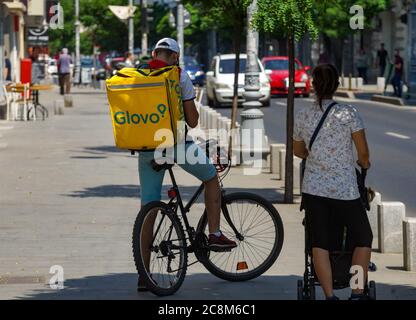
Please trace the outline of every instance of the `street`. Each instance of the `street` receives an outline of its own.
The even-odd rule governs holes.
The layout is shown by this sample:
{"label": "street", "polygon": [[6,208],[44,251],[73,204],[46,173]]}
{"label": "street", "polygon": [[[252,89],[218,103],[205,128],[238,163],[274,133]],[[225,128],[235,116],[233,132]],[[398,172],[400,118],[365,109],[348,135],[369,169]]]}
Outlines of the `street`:
{"label": "street", "polygon": [[[0,299],[122,299],[139,300],[160,299],[149,293],[136,293],[137,277],[131,247],[131,237],[134,221],[140,206],[137,166],[137,158],[115,148],[105,92],[89,89],[74,89],[74,108],[66,108],[63,116],[52,116],[45,121],[29,122],[0,122],[1,166],[3,168],[0,203],[2,210],[2,222],[0,226]],[[287,205],[280,203],[284,189],[282,181],[266,170],[258,176],[245,176],[239,167],[232,169],[225,181],[225,187],[228,192],[245,191],[257,193],[274,202],[283,220],[285,236],[282,252],[274,265],[263,276],[248,282],[234,283],[223,281],[213,276],[200,263],[189,267],[183,287],[176,294],[164,299],[242,300],[251,299],[296,300],[296,283],[302,276],[304,269],[304,243],[302,222],[303,216],[299,211],[299,204]],[[377,272],[370,274],[371,279],[377,281],[378,299],[415,299],[416,273],[403,271],[403,254],[382,254],[374,252],[371,258],[378,266]],[[188,200],[198,184],[197,180],[179,168],[174,168],[184,199]],[[200,198],[189,216],[191,225],[196,225],[205,205]],[[56,270],[63,269],[63,289],[53,289],[49,284]],[[52,111],[54,99],[59,97],[56,91],[41,97],[41,101]],[[275,103],[269,112],[277,111],[283,114],[282,107]],[[348,298],[349,289],[337,292],[342,299]],[[166,177],[163,190],[164,200],[170,180]],[[282,130],[277,136],[276,141],[281,141],[283,134]],[[318,299],[324,299],[319,288],[317,292]],[[190,263],[196,259],[190,254]]]}
{"label": "street", "polygon": [[[337,97],[338,102],[356,106],[365,122],[370,150],[372,167],[367,178],[367,185],[381,193],[383,201],[399,201],[406,204],[406,216],[416,217],[416,199],[415,195],[416,185],[416,126],[416,109],[406,108],[402,110],[398,107],[375,102],[360,100],[351,100]],[[274,97],[270,108],[263,108],[265,129],[270,143],[286,143],[286,133],[285,129],[286,117],[286,97]],[[302,108],[310,106],[314,100],[310,98],[295,98],[295,113]],[[231,117],[231,106],[216,109],[224,116]],[[241,122],[241,118],[237,117],[237,121]],[[244,109],[239,108],[239,113]]]}

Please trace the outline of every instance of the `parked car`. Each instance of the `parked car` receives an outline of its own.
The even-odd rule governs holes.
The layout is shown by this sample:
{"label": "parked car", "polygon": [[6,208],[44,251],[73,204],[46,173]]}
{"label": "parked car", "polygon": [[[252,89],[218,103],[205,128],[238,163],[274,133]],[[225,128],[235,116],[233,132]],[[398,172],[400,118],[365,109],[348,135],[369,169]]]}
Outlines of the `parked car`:
{"label": "parked car", "polygon": [[[234,87],[234,69],[236,54],[226,54],[224,55],[220,55],[213,58],[209,72],[206,75],[206,85],[208,101],[209,105],[215,107],[219,107],[223,105],[228,105],[232,104]],[[260,100],[264,106],[270,106],[270,84],[264,68],[259,59],[258,64],[260,71],[260,92],[263,96]],[[246,54],[240,54],[240,73],[238,79],[238,102],[241,103],[245,101],[243,97],[245,80],[245,75],[247,56]]]}
{"label": "parked car", "polygon": [[50,76],[57,76],[58,74],[57,60],[55,59],[51,59],[48,61],[47,72]]}
{"label": "parked car", "polygon": [[126,58],[122,57],[118,57],[110,60],[109,65],[109,67],[110,77],[116,74],[117,71],[125,67],[126,66],[124,62]]}
{"label": "parked car", "polygon": [[193,85],[203,86],[205,81],[205,73],[202,69],[203,65],[199,64],[194,57],[188,56],[184,56],[185,70],[188,74],[192,81]]}
{"label": "parked car", "polygon": [[[288,94],[289,78],[289,60],[287,56],[274,56],[263,58],[262,63],[270,80],[271,90],[271,95],[284,94]],[[295,95],[302,95],[307,98],[310,95],[311,85],[310,77],[308,73],[311,68],[308,66],[303,66],[301,62],[297,59],[295,59]]]}
{"label": "parked car", "polygon": [[106,78],[106,72],[104,68],[98,59],[96,59],[95,66],[94,68],[94,61],[92,58],[86,57],[81,59],[81,68],[83,68],[91,70],[91,74],[95,74],[96,80],[105,80]]}

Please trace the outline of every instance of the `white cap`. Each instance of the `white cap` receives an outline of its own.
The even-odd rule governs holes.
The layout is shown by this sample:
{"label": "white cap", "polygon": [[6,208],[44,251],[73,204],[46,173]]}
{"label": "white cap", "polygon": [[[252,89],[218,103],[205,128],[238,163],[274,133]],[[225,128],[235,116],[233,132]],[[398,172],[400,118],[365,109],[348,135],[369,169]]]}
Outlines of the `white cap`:
{"label": "white cap", "polygon": [[156,45],[154,49],[154,50],[159,49],[167,49],[177,53],[180,53],[180,49],[178,43],[174,39],[170,38],[164,38],[160,40],[159,40]]}

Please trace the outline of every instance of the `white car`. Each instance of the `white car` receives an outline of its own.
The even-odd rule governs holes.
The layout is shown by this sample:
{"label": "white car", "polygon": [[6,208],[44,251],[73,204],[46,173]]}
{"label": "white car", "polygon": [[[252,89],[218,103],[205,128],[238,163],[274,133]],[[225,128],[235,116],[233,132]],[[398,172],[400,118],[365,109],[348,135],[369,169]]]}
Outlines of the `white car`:
{"label": "white car", "polygon": [[56,76],[58,73],[57,63],[56,59],[50,59],[48,63],[47,71],[50,76]]}
{"label": "white car", "polygon": [[[210,69],[206,74],[206,88],[208,100],[208,104],[213,107],[219,107],[223,105],[228,105],[232,104],[234,83],[234,69],[236,54],[225,54],[225,55],[214,56]],[[261,62],[257,59],[260,72],[260,92],[262,96],[259,101],[265,106],[270,106],[271,87],[269,79]],[[243,97],[245,80],[245,74],[247,55],[245,54],[240,54],[240,73],[238,79],[239,86],[238,93],[239,98],[238,100],[240,104],[245,101]]]}

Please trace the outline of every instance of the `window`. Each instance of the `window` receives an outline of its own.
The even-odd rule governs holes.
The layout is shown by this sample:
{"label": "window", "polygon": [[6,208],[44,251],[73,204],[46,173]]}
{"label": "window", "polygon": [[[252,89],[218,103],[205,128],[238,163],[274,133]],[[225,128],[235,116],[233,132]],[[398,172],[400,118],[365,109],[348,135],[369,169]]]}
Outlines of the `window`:
{"label": "window", "polygon": [[[265,69],[274,70],[288,70],[289,68],[289,61],[286,59],[277,59],[275,60],[269,60],[265,61]],[[295,61],[295,69],[297,70],[301,69],[300,68],[296,60]]]}
{"label": "window", "polygon": [[184,57],[184,60],[185,66],[189,68],[190,67],[198,67],[199,65],[195,58],[191,57]]}
{"label": "window", "polygon": [[[220,65],[219,72],[223,74],[234,74],[235,64],[235,59],[225,59],[227,60],[222,60],[220,61]],[[245,73],[246,71],[246,60],[247,59],[243,58],[241,59],[240,60],[240,73]],[[258,62],[258,67],[260,72],[262,70],[260,65]]]}

